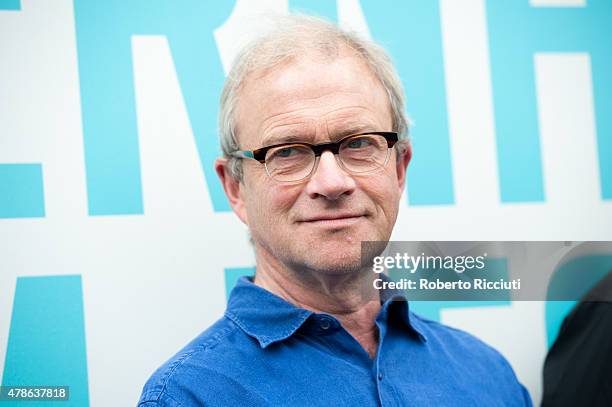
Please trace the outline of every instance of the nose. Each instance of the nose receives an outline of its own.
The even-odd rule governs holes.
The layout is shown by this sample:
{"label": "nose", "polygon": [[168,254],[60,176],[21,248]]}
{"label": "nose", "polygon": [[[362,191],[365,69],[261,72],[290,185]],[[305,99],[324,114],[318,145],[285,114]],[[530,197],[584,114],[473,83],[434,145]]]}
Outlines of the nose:
{"label": "nose", "polygon": [[320,196],[330,200],[336,200],[340,198],[344,195],[350,195],[355,189],[356,185],[355,180],[340,167],[336,159],[331,151],[325,151],[320,155],[318,164],[308,182],[306,186],[306,191],[311,198],[316,198]]}

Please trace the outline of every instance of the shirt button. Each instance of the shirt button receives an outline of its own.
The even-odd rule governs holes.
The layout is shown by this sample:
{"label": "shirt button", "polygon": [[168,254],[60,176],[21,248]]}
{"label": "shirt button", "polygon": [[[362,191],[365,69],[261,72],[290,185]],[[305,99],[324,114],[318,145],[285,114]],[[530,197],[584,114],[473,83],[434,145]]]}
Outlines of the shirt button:
{"label": "shirt button", "polygon": [[321,329],[326,330],[330,328],[331,324],[329,320],[327,319],[322,319],[321,323],[320,325]]}
{"label": "shirt button", "polygon": [[379,381],[383,379],[383,375],[382,372],[379,372],[378,375],[378,379]]}

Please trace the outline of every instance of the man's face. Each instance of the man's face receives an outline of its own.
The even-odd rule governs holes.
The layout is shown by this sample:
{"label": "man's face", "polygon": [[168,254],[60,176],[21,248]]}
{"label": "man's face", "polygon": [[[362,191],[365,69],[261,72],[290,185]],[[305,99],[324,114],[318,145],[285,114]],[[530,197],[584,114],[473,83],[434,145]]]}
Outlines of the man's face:
{"label": "man's face", "polygon": [[[244,177],[242,183],[235,186],[236,195],[229,198],[236,213],[248,226],[257,247],[258,254],[280,262],[294,270],[305,270],[327,273],[341,273],[358,269],[361,263],[360,258],[361,240],[388,240],[397,216],[399,201],[404,185],[405,169],[410,157],[409,150],[398,163],[394,149],[386,166],[377,172],[359,175],[350,174],[341,168],[330,150],[321,155],[317,168],[307,180],[291,183],[282,183],[269,178],[263,165],[253,160],[243,159]],[[367,131],[392,131],[392,121],[387,94],[383,87],[361,60],[346,51],[330,60],[320,56],[304,56],[263,73],[251,75],[240,92],[237,110],[237,136],[241,150],[251,150],[278,143],[298,140],[314,144],[338,140],[344,136]]]}

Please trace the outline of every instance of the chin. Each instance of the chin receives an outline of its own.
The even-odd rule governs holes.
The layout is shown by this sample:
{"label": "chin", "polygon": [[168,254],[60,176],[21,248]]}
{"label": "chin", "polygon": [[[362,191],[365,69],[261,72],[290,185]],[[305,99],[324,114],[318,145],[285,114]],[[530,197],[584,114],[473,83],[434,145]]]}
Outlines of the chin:
{"label": "chin", "polygon": [[361,252],[361,241],[356,241],[349,244],[331,240],[333,241],[319,241],[302,248],[302,257],[307,267],[320,272],[328,274],[343,274],[356,272],[362,269]]}
{"label": "chin", "polygon": [[308,262],[305,266],[313,272],[328,275],[338,275],[336,276],[351,274],[356,274],[362,271],[361,262],[361,258],[354,260],[350,260],[342,259],[342,261],[324,261]]}

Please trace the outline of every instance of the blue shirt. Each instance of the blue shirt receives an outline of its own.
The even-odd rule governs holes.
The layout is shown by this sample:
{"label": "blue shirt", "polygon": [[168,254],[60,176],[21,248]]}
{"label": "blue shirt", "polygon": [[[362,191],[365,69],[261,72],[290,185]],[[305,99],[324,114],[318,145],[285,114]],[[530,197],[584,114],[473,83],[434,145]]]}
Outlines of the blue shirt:
{"label": "blue shirt", "polygon": [[171,406],[448,406],[531,406],[531,400],[526,390],[518,381],[510,365],[498,352],[469,334],[420,317],[410,311],[406,301],[393,301],[392,293],[381,293],[382,308],[375,322],[379,330],[379,343],[376,357],[372,359],[355,339],[329,314],[319,314],[294,306],[243,277],[232,291],[224,317],[197,337],[156,371],[145,385],[139,403],[140,407]]}

